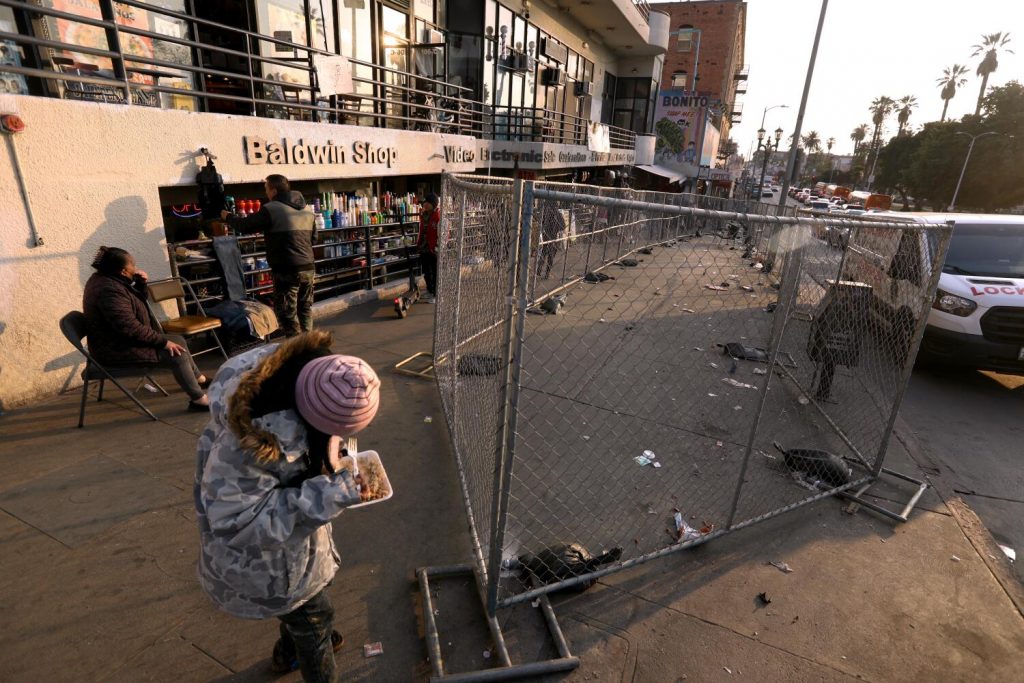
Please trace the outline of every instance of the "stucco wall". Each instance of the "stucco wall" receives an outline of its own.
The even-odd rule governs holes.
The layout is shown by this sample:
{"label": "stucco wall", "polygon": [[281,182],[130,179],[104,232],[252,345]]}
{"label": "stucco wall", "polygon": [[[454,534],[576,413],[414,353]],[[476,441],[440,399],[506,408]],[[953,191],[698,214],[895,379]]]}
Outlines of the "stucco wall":
{"label": "stucco wall", "polygon": [[[273,171],[301,179],[440,173],[442,169],[471,172],[474,162],[446,163],[444,153],[445,144],[477,152],[477,140],[467,137],[161,110],[7,95],[0,97],[0,112],[20,114],[28,128],[14,138],[37,226],[46,244],[33,248],[26,213],[16,182],[10,149],[0,143],[0,410],[78,383],[80,357],[61,336],[56,323],[65,312],[80,309],[82,288],[91,273],[89,262],[100,244],[128,249],[153,279],[169,275],[158,187],[194,183],[200,146],[209,147],[226,182],[257,182]],[[383,164],[293,165],[246,165],[243,141],[245,135],[322,144],[330,140],[349,149],[355,140],[398,149],[397,163],[391,169]]]}

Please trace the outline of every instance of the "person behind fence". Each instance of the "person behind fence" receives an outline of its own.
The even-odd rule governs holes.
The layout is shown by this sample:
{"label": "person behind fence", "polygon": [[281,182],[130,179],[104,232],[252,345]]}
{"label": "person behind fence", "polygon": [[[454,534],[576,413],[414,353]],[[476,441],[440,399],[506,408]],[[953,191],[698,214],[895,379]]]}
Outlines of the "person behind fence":
{"label": "person behind fence", "polygon": [[419,235],[417,246],[424,278],[428,294],[423,300],[431,303],[436,295],[438,233],[440,221],[440,209],[438,197],[435,193],[427,193],[423,199]]}
{"label": "person behind fence", "polygon": [[196,366],[182,336],[164,334],[148,303],[147,274],[138,268],[132,254],[120,248],[101,246],[90,265],[96,270],[87,281],[83,295],[83,311],[86,321],[86,337],[90,354],[103,366],[148,365],[170,369],[179,385],[189,397],[188,410],[206,412],[209,404],[204,388],[210,381]]}
{"label": "person behind fence", "polygon": [[260,232],[264,234],[268,263],[272,272],[274,309],[282,331],[290,337],[312,329],[313,286],[315,275],[315,263],[313,247],[316,238],[314,216],[300,192],[292,191],[288,179],[279,173],[266,176],[264,186],[268,200],[262,204],[259,211],[243,219],[223,210],[221,216],[237,232],[248,234]]}
{"label": "person behind fence", "polygon": [[194,494],[200,538],[199,579],[203,590],[223,611],[243,619],[279,619],[279,638],[272,651],[271,669],[278,674],[299,668],[305,681],[337,682],[335,655],[345,639],[333,629],[333,608],[326,592],[341,562],[334,545],[331,523],[345,508],[369,498],[369,492],[329,446],[331,435],[350,436],[368,426],[378,411],[380,381],[371,367],[359,358],[331,353],[331,333],[318,330],[235,356],[222,366],[210,388],[211,419],[198,442]]}
{"label": "person behind fence", "polygon": [[564,218],[560,209],[555,205],[545,202],[541,209],[540,223],[541,243],[537,266],[537,276],[543,279],[549,278],[556,255],[562,246],[560,240],[565,230]]}

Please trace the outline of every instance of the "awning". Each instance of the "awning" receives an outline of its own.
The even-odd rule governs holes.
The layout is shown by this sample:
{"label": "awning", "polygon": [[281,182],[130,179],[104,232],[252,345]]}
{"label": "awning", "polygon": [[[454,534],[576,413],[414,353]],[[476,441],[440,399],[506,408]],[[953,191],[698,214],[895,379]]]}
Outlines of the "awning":
{"label": "awning", "polygon": [[674,170],[658,165],[639,165],[635,167],[651,174],[666,178],[669,182],[678,183],[686,178]]}

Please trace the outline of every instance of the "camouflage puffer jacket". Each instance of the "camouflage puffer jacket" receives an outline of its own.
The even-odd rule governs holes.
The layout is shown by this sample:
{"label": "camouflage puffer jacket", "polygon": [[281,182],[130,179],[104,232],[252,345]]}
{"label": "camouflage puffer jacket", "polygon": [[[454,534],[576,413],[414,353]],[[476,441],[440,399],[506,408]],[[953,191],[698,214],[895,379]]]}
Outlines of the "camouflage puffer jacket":
{"label": "camouflage puffer jacket", "polygon": [[361,501],[351,474],[346,469],[334,474],[314,476],[293,487],[285,485],[303,472],[307,444],[305,427],[294,410],[284,410],[251,420],[244,396],[253,396],[261,381],[285,359],[317,342],[315,332],[278,345],[269,345],[238,355],[222,365],[209,389],[211,419],[198,442],[194,497],[202,548],[197,569],[202,588],[221,609],[240,618],[263,618],[289,613],[310,599],[332,580],[340,560],[333,544],[330,521],[346,507]]}

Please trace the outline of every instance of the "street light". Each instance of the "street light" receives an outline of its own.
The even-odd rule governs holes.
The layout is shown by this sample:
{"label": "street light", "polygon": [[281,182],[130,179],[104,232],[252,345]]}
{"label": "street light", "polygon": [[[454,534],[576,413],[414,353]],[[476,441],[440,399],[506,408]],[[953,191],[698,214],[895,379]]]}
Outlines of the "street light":
{"label": "street light", "polygon": [[766,130],[762,127],[757,131],[758,145],[758,151],[764,149],[764,156],[760,178],[758,195],[759,194],[758,200],[760,201],[765,177],[768,159],[772,152],[778,150],[783,131],[780,126],[774,132],[775,141],[773,146],[771,139],[764,141]]}
{"label": "street light", "polygon": [[[776,104],[778,105],[766,106],[764,109],[762,117],[762,121],[758,133],[758,145],[757,150],[761,149],[761,146],[760,142],[764,135],[764,128],[767,111],[777,108],[789,108],[789,104]],[[750,156],[753,157],[753,152]],[[756,166],[754,166],[755,170]],[[763,176],[762,181],[763,183]]]}
{"label": "street light", "polygon": [[1001,133],[994,131],[990,131],[974,135],[959,130],[955,135],[963,135],[971,138],[971,140],[954,193],[953,197],[947,211],[954,212],[957,198],[976,140],[989,135],[1003,135],[1012,139],[1014,136]]}

